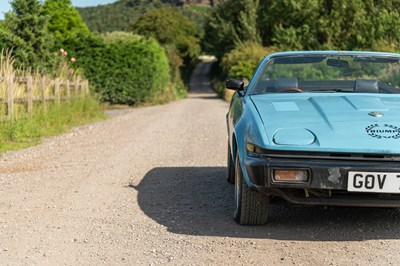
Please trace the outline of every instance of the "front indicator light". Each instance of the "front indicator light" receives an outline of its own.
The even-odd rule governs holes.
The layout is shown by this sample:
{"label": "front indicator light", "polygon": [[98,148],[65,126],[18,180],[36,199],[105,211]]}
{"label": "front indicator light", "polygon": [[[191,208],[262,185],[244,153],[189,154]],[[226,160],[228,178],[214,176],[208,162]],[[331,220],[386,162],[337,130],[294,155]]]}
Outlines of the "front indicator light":
{"label": "front indicator light", "polygon": [[277,182],[307,182],[309,177],[309,171],[307,170],[277,170],[277,169],[273,171],[273,180]]}
{"label": "front indicator light", "polygon": [[246,146],[247,150],[250,152],[254,153],[256,148],[255,149],[255,145],[248,143]]}

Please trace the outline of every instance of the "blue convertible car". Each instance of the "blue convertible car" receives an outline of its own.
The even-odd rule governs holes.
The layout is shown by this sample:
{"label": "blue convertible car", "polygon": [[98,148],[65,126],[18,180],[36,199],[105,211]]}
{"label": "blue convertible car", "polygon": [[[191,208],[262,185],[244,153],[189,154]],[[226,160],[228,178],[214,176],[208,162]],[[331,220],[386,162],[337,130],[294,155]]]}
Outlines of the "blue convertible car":
{"label": "blue convertible car", "polygon": [[312,52],[288,52],[271,54],[262,60],[247,88],[241,80],[228,79],[225,87],[236,91],[232,99],[227,117],[229,139],[228,154],[228,181],[235,184],[235,207],[234,216],[237,222],[244,225],[266,224],[269,203],[280,198],[293,204],[380,207],[400,207],[400,55],[391,53],[332,51],[314,51]]}

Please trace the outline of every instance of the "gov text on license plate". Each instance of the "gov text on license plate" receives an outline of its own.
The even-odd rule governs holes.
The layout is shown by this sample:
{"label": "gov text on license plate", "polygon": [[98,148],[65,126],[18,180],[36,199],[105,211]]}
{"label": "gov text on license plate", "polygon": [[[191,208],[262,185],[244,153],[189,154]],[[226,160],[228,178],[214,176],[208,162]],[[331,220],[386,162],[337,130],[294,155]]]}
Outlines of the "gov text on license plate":
{"label": "gov text on license plate", "polygon": [[348,174],[348,191],[359,192],[367,192],[390,193],[400,193],[400,173],[371,172],[358,172],[350,171]]}

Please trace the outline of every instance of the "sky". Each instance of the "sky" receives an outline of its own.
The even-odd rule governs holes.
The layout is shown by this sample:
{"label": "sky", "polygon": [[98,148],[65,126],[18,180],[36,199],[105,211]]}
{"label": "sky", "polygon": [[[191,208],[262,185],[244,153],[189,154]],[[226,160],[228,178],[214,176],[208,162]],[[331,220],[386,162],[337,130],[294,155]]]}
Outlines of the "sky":
{"label": "sky", "polygon": [[[107,4],[110,3],[116,2],[116,0],[73,0],[71,1],[73,5],[73,6],[80,7],[94,6]],[[8,12],[11,8],[9,2],[11,1],[9,0],[0,0],[0,20],[3,19],[4,19],[4,13]]]}

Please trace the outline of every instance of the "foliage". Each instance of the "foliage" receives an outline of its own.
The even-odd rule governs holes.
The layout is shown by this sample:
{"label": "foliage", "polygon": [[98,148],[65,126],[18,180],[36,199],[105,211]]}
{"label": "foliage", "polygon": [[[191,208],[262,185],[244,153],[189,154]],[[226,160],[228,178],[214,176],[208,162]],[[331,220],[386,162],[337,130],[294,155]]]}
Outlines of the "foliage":
{"label": "foliage", "polygon": [[3,44],[3,48],[12,49],[16,64],[19,66],[24,66],[27,68],[35,69],[43,68],[48,65],[51,58],[50,49],[52,46],[51,36],[47,33],[47,25],[48,17],[42,15],[42,7],[39,0],[13,0],[11,4],[13,11],[6,13],[5,18],[0,31],[0,39]]}
{"label": "foliage", "polygon": [[6,42],[5,37],[7,34],[7,32],[5,28],[4,23],[3,21],[0,21],[0,49],[4,49],[6,45]]}
{"label": "foliage", "polygon": [[216,55],[222,62],[222,70],[216,71],[216,76],[220,81],[228,75],[239,78],[249,78],[254,70],[257,61],[261,58],[265,48],[253,47],[254,43],[267,47],[275,47],[280,50],[322,50],[326,49],[339,50],[367,50],[398,51],[400,43],[400,2],[396,0],[356,0],[352,1],[342,0],[265,0],[261,1],[249,0],[242,1],[236,0],[221,0],[211,11],[206,23],[205,30],[204,46],[207,51]]}
{"label": "foliage", "polygon": [[271,0],[262,2],[262,7],[259,14],[259,26],[264,45],[277,44],[284,49],[335,49],[352,50],[367,49],[374,50],[383,46],[394,47],[398,44],[400,37],[396,33],[398,32],[400,20],[399,14],[400,2],[395,0],[387,0],[383,1],[377,0],[360,0],[350,1],[340,0],[336,1],[326,0],[294,0],[276,1]]}
{"label": "foliage", "polygon": [[277,51],[277,48],[273,47],[267,48],[255,43],[246,43],[241,46],[232,50],[228,53],[224,55],[221,62],[221,66],[227,75],[233,78],[244,79],[244,78],[250,80],[256,68],[262,59],[268,54]]}
{"label": "foliage", "polygon": [[135,33],[148,37],[153,37],[162,45],[167,46],[171,46],[177,49],[181,58],[182,58],[186,61],[194,60],[200,53],[199,39],[197,35],[196,25],[187,17],[183,15],[175,9],[171,7],[163,7],[156,9],[152,9],[138,18],[132,28]]}
{"label": "foliage", "polygon": [[59,105],[53,103],[45,110],[42,108],[37,108],[34,113],[30,116],[13,121],[6,121],[0,122],[0,151],[12,150],[31,146],[40,143],[42,137],[55,135],[67,131],[70,127],[102,119],[104,118],[104,113],[97,100],[91,96],[84,98],[77,98],[67,102],[63,102]]}
{"label": "foliage", "polygon": [[397,63],[397,65],[393,64],[393,65],[381,72],[383,73],[381,74],[383,78],[380,80],[383,82],[395,84],[400,84],[400,67]]}
{"label": "foliage", "polygon": [[94,7],[76,8],[89,28],[93,32],[103,33],[107,32],[120,31],[127,31],[133,20],[137,16],[142,12],[142,0],[122,0],[112,4],[104,5]]}
{"label": "foliage", "polygon": [[[67,101],[61,101],[59,105],[55,102],[48,101],[44,109],[42,102],[33,102],[33,113],[27,113],[26,103],[14,102],[14,118],[10,121],[0,121],[0,151],[11,150],[27,147],[39,143],[42,137],[58,134],[66,131],[69,127],[101,119],[105,116],[99,103],[98,99],[93,96],[86,96],[85,98],[81,97],[71,99]],[[0,76],[6,80],[12,77],[25,77],[25,75],[33,75],[28,71],[20,67],[14,68],[14,60],[9,51],[3,50],[0,56]],[[27,98],[26,85],[14,83],[13,89],[14,99],[19,98]],[[67,77],[68,73],[71,74],[71,69],[65,64],[63,68],[64,73],[60,73],[57,77],[63,79]],[[0,98],[7,98],[4,81],[0,85]],[[40,90],[38,88],[39,86],[35,81],[32,89],[34,97],[39,97]],[[65,51],[61,51],[63,55],[57,56],[62,58],[63,63],[67,63],[67,56]],[[45,89],[45,96],[54,95],[51,89]],[[0,111],[6,111],[4,104]],[[37,78],[42,77],[37,72]],[[77,73],[72,73],[75,77]]]}
{"label": "foliage", "polygon": [[89,28],[92,32],[103,33],[117,31],[127,31],[133,23],[137,20],[138,16],[153,8],[159,8],[166,5],[171,6],[180,7],[184,14],[192,18],[201,30],[203,17],[202,19],[203,10],[198,10],[201,8],[195,8],[196,12],[187,11],[187,9],[191,9],[191,5],[201,4],[204,5],[209,3],[205,0],[119,0],[114,3],[106,5],[101,5],[94,7],[76,8]]}
{"label": "foliage", "polygon": [[94,7],[76,8],[89,28],[93,32],[103,33],[117,31],[127,31],[136,20],[139,15],[144,13],[151,8],[158,8],[166,4],[176,5],[178,6],[182,5],[181,1],[159,0],[119,0],[114,3],[106,5],[101,5]]}
{"label": "foliage", "polygon": [[75,37],[79,33],[90,34],[89,30],[77,11],[71,4],[71,0],[46,0],[43,5],[43,11],[45,15],[49,16],[49,21],[47,26],[49,31],[55,36],[56,42],[55,48],[61,48],[64,40]]}
{"label": "foliage", "polygon": [[132,27],[135,32],[141,35],[154,38],[162,45],[163,45],[167,53],[170,69],[170,75],[173,82],[180,85],[178,87],[183,89],[182,79],[187,85],[195,63],[201,51],[200,42],[198,34],[198,30],[195,23],[191,21],[188,17],[180,13],[178,9],[171,7],[162,7],[157,9],[150,9],[148,12],[141,15]]}
{"label": "foliage", "polygon": [[259,31],[256,26],[260,1],[258,0],[222,0],[211,12],[205,27],[205,41],[204,45],[206,50],[214,54],[218,57],[222,57],[226,53],[238,46],[242,45],[247,42],[260,43]]}
{"label": "foliage", "polygon": [[154,102],[160,98],[164,99],[172,96],[176,93],[175,88],[169,87],[169,71],[168,60],[166,56],[165,51],[154,39],[146,39],[140,36],[127,33],[113,33],[102,38],[98,36],[87,36],[83,35],[69,42],[68,46],[77,59],[76,66],[82,68],[85,75],[91,82],[103,101],[108,101],[115,104],[124,103],[134,105]]}
{"label": "foliage", "polygon": [[179,86],[181,92],[183,92],[182,75],[185,82],[190,74],[190,70],[201,51],[200,43],[200,39],[202,35],[205,17],[208,7],[193,6],[192,4],[203,4],[208,1],[196,0],[185,1],[177,0],[121,0],[112,4],[89,8],[78,9],[91,30],[99,32],[122,31],[128,30],[146,37],[153,37],[163,46],[166,52],[170,66],[170,71],[171,81]]}
{"label": "foliage", "polygon": [[210,6],[191,5],[186,7],[181,10],[182,14],[188,17],[192,21],[193,21],[196,26],[197,30],[196,31],[201,40],[204,36],[204,30],[206,23],[208,14],[210,10]]}
{"label": "foliage", "polygon": [[[262,46],[276,46],[283,50],[311,50],[326,49],[349,50],[378,50],[395,51],[400,44],[400,2],[396,0],[356,0],[352,1],[342,0],[276,0],[254,1],[224,0],[212,10],[206,26],[206,46],[209,51],[215,51],[216,56],[221,56],[238,46],[241,42],[261,39]],[[247,13],[243,15],[245,9]]]}

